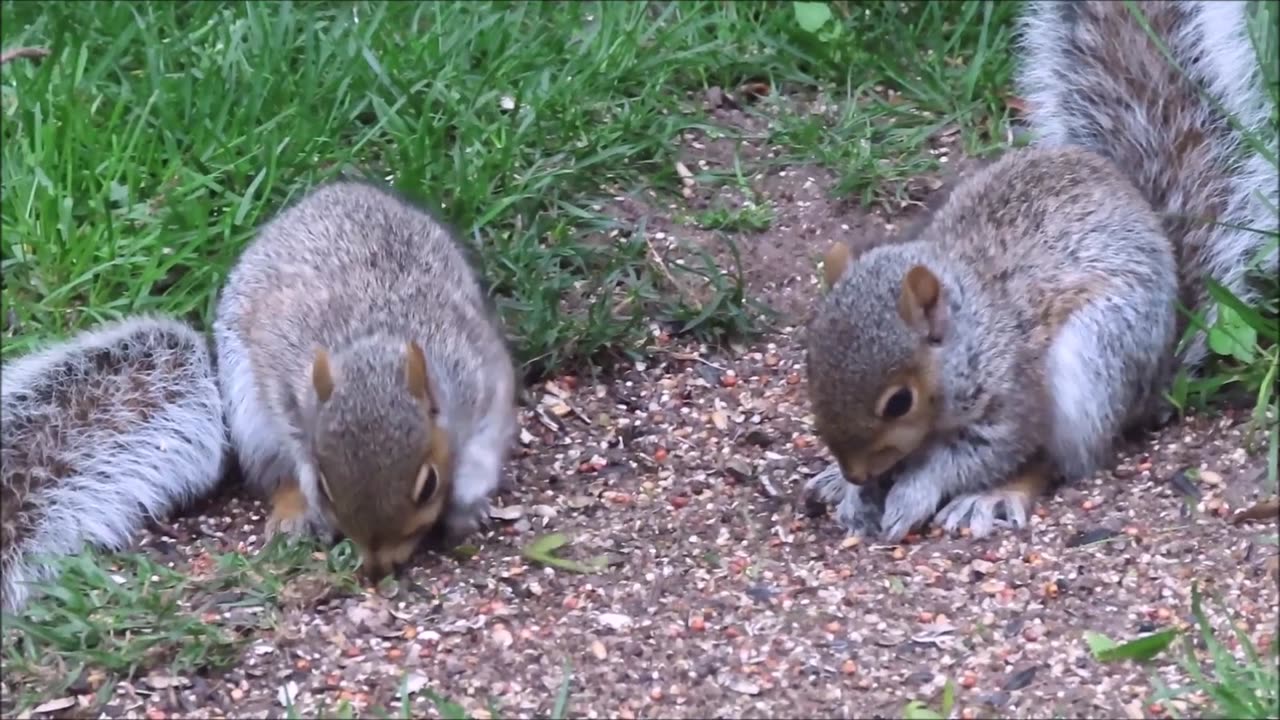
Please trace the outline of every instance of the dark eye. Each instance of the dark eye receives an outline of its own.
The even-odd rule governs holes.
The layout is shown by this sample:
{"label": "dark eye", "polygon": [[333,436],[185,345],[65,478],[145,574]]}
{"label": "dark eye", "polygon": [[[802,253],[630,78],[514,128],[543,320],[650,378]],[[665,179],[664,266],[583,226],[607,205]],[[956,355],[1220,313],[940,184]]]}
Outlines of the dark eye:
{"label": "dark eye", "polygon": [[908,388],[900,388],[889,397],[882,407],[881,416],[887,419],[896,419],[901,417],[908,413],[912,408],[913,404],[913,392]]}
{"label": "dark eye", "polygon": [[439,483],[438,475],[436,470],[432,464],[425,464],[421,466],[415,483],[414,492],[414,503],[421,505],[430,500],[436,493]]}

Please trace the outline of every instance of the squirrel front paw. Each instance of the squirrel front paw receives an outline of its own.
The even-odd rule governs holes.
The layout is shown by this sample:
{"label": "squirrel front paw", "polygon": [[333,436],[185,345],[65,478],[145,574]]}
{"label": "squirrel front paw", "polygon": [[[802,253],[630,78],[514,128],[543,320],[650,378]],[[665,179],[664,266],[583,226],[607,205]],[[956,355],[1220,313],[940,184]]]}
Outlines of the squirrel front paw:
{"label": "squirrel front paw", "polygon": [[836,463],[832,463],[806,483],[803,495],[805,500],[824,505],[835,505],[835,518],[840,526],[853,535],[870,538],[879,532],[879,520],[880,508],[867,500],[864,496],[863,489],[848,482]]}
{"label": "squirrel front paw", "polygon": [[911,531],[931,518],[935,513],[943,495],[937,483],[929,481],[927,477],[915,476],[903,478],[894,484],[886,496],[884,512],[881,521],[881,539],[887,543],[898,543]]}
{"label": "squirrel front paw", "polygon": [[487,498],[483,498],[478,501],[464,505],[451,507],[443,522],[443,537],[446,544],[457,545],[475,533],[490,527],[490,504]]}

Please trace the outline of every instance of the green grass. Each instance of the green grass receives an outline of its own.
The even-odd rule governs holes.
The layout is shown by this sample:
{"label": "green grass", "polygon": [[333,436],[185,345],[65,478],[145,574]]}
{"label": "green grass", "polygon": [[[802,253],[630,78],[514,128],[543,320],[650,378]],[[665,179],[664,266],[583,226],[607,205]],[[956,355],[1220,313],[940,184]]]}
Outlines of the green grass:
{"label": "green grass", "polygon": [[1103,662],[1133,661],[1145,664],[1174,646],[1181,650],[1176,662],[1189,682],[1179,687],[1169,687],[1153,672],[1152,680],[1157,692],[1153,700],[1163,703],[1197,693],[1203,697],[1204,707],[1201,717],[1248,720],[1280,717],[1280,643],[1274,641],[1268,651],[1260,653],[1246,634],[1234,626],[1238,618],[1219,597],[1216,602],[1231,629],[1230,637],[1239,652],[1229,649],[1222,636],[1211,624],[1198,587],[1192,586],[1191,611],[1194,621],[1193,630],[1184,633],[1173,627],[1119,644],[1097,633],[1086,633],[1085,637],[1096,660]]}
{"label": "green grass", "polygon": [[[207,327],[220,281],[254,229],[311,185],[344,172],[387,180],[439,212],[475,245],[519,357],[532,375],[644,350],[653,320],[710,341],[752,332],[758,318],[733,267],[722,273],[700,252],[671,267],[675,285],[650,254],[643,225],[629,226],[607,214],[608,198],[640,187],[678,198],[674,161],[681,131],[709,127],[699,101],[701,90],[765,77],[781,93],[841,93],[853,83],[901,87],[894,104],[871,94],[845,106],[835,127],[794,133],[793,152],[831,161],[846,179],[840,190],[866,194],[927,164],[922,144],[929,127],[953,121],[976,137],[999,115],[999,89],[1008,74],[1006,10],[975,3],[868,6],[834,3],[835,18],[817,35],[799,28],[790,3],[109,3],[9,2],[0,7],[4,46],[41,45],[53,51],[43,62],[15,61],[3,67],[3,194],[0,211],[7,358],[100,320],[149,309],[176,313]],[[729,234],[761,227],[768,216],[762,210],[703,218]],[[884,49],[902,41],[928,49],[935,62],[882,61]],[[835,151],[861,137],[874,146],[852,155]]]}
{"label": "green grass", "polygon": [[159,671],[171,675],[223,670],[238,660],[246,644],[273,626],[282,607],[309,604],[322,595],[359,593],[355,555],[347,542],[318,557],[313,543],[278,539],[256,554],[212,553],[207,575],[196,578],[158,564],[142,553],[101,554],[92,552],[52,561],[59,570],[56,581],[41,584],[42,597],[17,616],[4,616],[5,711],[20,712],[47,698],[65,695],[69,688],[99,672],[105,681],[95,691],[100,701],[109,698],[115,683]]}

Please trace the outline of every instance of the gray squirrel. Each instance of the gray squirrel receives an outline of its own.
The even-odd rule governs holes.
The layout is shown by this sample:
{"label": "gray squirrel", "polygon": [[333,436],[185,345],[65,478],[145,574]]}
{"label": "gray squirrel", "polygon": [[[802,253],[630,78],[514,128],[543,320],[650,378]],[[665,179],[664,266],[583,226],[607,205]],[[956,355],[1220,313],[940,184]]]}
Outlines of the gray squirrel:
{"label": "gray squirrel", "polygon": [[[1140,2],[1136,4],[1180,68],[1174,66],[1123,2],[1090,0],[1082,2],[1029,2],[1021,21],[1021,90],[1036,140],[962,181],[914,239],[855,252],[837,241],[823,262],[827,289],[807,327],[806,363],[816,431],[836,460],[804,486],[809,499],[836,506],[835,517],[847,531],[895,542],[931,518],[945,529],[985,537],[997,526],[1025,527],[1031,502],[1058,482],[1087,476],[1102,467],[1123,430],[1162,422],[1169,412],[1163,396],[1177,370],[1199,371],[1207,355],[1203,331],[1179,353],[1175,347],[1187,326],[1178,302],[1215,320],[1203,278],[1210,275],[1248,303],[1258,297],[1248,270],[1265,249],[1277,227],[1276,165],[1249,147],[1223,110],[1276,149],[1272,101],[1262,84],[1243,2]],[[1262,263],[1276,267],[1274,248]]]}
{"label": "gray squirrel", "polygon": [[104,324],[5,363],[0,372],[0,604],[10,614],[25,608],[37,583],[54,579],[54,558],[81,552],[86,546],[118,551],[131,543],[148,518],[159,519],[211,493],[222,477],[228,454],[222,407],[207,339],[184,323],[168,317],[144,315]]}
{"label": "gray squirrel", "polygon": [[379,579],[407,560],[422,537],[437,530],[456,540],[487,523],[488,499],[499,488],[516,425],[515,372],[503,333],[462,246],[444,225],[397,194],[366,182],[338,181],[318,187],[265,225],[236,262],[218,299],[214,329],[221,391],[231,440],[247,483],[272,499],[268,534],[314,534],[329,540],[341,533],[355,542],[369,578]]}

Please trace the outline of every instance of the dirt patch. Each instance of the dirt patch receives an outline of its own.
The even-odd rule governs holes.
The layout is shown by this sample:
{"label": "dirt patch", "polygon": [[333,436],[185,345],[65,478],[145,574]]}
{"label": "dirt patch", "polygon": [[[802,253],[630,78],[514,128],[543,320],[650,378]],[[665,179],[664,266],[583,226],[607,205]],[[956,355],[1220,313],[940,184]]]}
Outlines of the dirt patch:
{"label": "dirt patch", "polygon": [[[956,181],[983,163],[951,154],[952,161],[935,174],[913,179],[901,205],[869,209],[835,192],[836,176],[830,169],[812,164],[782,164],[784,148],[768,141],[770,125],[779,112],[802,112],[809,101],[801,97],[769,113],[727,100],[717,91],[706,101],[713,123],[736,135],[729,137],[700,130],[686,132],[681,139],[678,173],[683,178],[682,197],[666,200],[649,190],[617,198],[608,212],[633,228],[644,221],[662,258],[672,263],[687,260],[686,244],[710,254],[727,273],[739,266],[753,298],[762,300],[778,313],[783,324],[803,324],[819,291],[817,269],[821,257],[832,242],[843,242],[858,250],[905,239],[943,202]],[[732,243],[738,251],[737,264],[726,243]]]}

